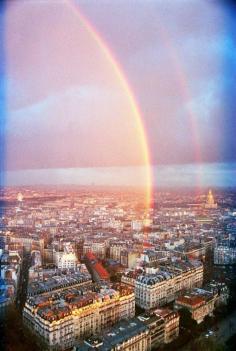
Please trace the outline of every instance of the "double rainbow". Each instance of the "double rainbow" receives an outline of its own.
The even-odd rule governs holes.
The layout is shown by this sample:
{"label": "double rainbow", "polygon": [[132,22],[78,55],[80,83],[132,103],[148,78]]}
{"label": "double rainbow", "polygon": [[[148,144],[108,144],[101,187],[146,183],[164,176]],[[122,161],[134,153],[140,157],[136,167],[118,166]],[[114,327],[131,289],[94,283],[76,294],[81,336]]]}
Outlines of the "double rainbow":
{"label": "double rainbow", "polygon": [[[145,198],[146,208],[149,209],[152,197],[153,180],[151,156],[148,145],[148,141],[142,115],[137,100],[136,100],[131,87],[125,74],[117,59],[105,41],[84,15],[76,3],[72,0],[67,0],[68,4],[82,25],[87,31],[103,53],[110,64],[116,77],[124,91],[130,104],[133,115],[136,121],[142,152],[142,157],[145,169],[145,185],[146,183],[145,191],[146,195]],[[171,60],[174,72],[180,88],[180,93],[184,102],[189,101],[190,97],[188,82],[184,70],[177,54],[177,51],[172,42],[170,37],[164,27],[160,23],[159,30],[159,34],[163,45],[167,51]],[[199,131],[196,121],[196,117],[191,109],[188,111],[190,126],[190,130],[195,148],[195,162],[200,163],[202,158],[201,155]],[[197,181],[199,188],[201,185],[201,178],[199,176]]]}

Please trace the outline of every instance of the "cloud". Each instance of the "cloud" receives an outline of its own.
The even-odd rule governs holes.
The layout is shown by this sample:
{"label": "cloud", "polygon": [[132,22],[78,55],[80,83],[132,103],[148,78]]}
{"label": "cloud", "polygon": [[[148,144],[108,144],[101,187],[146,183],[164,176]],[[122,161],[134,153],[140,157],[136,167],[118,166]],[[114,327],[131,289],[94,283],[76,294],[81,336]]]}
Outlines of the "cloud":
{"label": "cloud", "polygon": [[[66,3],[30,2],[25,1],[9,6],[7,36],[8,121],[8,138],[9,164],[11,168],[78,167],[142,164],[140,157],[141,151],[140,142],[130,107],[115,76],[113,70],[96,43],[87,32],[76,13]],[[225,109],[229,108],[233,117],[235,110],[232,93],[235,84],[232,73],[235,65],[235,44],[231,34],[225,28],[225,14],[221,7],[207,1],[175,0],[141,2],[138,7],[136,1],[116,2],[101,1],[98,7],[92,2],[79,1],[79,7],[107,43],[118,60],[130,84],[141,110],[153,163],[178,164],[196,162],[196,148],[201,147],[204,161],[211,162],[225,159],[218,150],[226,150],[223,144],[228,139],[233,145],[233,118],[228,116],[227,129],[222,129],[225,118]],[[201,145],[195,145],[193,121],[197,128]]]}

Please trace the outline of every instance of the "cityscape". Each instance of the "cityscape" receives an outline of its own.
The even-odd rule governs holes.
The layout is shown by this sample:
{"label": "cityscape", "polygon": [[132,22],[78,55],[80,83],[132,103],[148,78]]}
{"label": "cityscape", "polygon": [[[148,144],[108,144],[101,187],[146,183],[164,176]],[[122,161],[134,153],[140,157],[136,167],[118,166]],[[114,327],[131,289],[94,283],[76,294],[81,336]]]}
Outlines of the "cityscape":
{"label": "cityscape", "polygon": [[236,94],[236,2],[229,0],[1,0],[0,5],[0,351],[234,351],[236,343]]}
{"label": "cityscape", "polygon": [[[235,207],[236,195],[234,191],[210,191],[197,194],[185,189],[180,192],[166,191],[154,193],[151,207],[146,209],[144,193],[137,191],[132,192],[117,188],[108,189],[32,187],[14,188],[6,188],[1,200],[1,207],[4,211],[1,220],[0,250],[1,256],[1,288],[0,305],[2,318],[9,308],[16,318],[23,318],[21,328],[28,330],[35,336],[35,345],[28,344],[35,350],[130,350],[186,350],[194,343],[199,346],[203,339],[206,343],[214,340],[223,347],[236,331],[235,317],[236,299],[235,293],[236,233],[236,212]],[[31,343],[26,333],[22,340],[12,325],[12,340],[6,335],[2,342],[8,346],[17,337],[19,343]],[[1,326],[3,332],[6,321]]]}

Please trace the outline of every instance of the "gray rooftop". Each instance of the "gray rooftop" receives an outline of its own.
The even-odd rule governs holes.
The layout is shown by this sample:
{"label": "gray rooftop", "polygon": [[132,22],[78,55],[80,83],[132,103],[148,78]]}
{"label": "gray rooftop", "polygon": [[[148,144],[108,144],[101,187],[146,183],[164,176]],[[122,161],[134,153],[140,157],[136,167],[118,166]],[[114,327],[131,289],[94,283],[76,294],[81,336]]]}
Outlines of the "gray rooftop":
{"label": "gray rooftop", "polygon": [[[121,344],[127,340],[135,336],[140,333],[144,332],[149,329],[144,323],[139,320],[135,318],[129,321],[123,321],[119,323],[114,327],[104,332],[103,336],[99,336],[98,338],[94,337],[87,339],[84,343],[77,346],[76,351],[89,351],[93,350],[102,351],[108,351],[115,347],[116,345]],[[97,340],[97,346],[95,346]]]}

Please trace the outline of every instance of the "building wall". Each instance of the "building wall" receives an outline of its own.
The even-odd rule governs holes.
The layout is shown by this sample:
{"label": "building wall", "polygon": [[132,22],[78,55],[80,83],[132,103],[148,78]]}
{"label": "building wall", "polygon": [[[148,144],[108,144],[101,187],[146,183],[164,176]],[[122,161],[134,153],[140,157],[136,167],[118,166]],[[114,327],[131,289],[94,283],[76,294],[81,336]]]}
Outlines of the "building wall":
{"label": "building wall", "polygon": [[126,341],[121,344],[114,347],[111,351],[131,351],[129,350],[136,351],[146,351],[151,350],[151,342],[150,337],[148,331],[146,331],[132,337],[131,337]]}
{"label": "building wall", "polygon": [[179,336],[179,315],[175,316],[174,316],[165,321],[165,328],[164,341],[165,343],[169,343],[171,342]]}
{"label": "building wall", "polygon": [[44,339],[44,340],[49,346],[51,350],[63,350],[73,346],[74,342],[74,325],[73,316],[69,315],[61,319],[50,322],[40,317],[34,310],[31,305],[26,304],[24,309],[23,314],[24,323],[35,332]]}
{"label": "building wall", "polygon": [[58,346],[60,351],[65,349],[66,345],[73,345],[75,341],[90,335],[101,332],[105,328],[114,324],[118,321],[125,318],[133,318],[135,314],[135,300],[134,293],[128,294],[130,295],[121,296],[117,293],[114,297],[103,301],[96,301],[89,305],[80,308],[74,309],[70,315],[60,319],[50,322],[40,317],[36,308],[28,303],[26,303],[23,313],[24,322],[33,330],[43,337],[45,341],[49,344],[52,350]]}
{"label": "building wall", "polygon": [[56,266],[60,269],[76,269],[76,268],[78,261],[76,256],[75,253],[68,253],[59,251],[55,251],[54,254],[54,261]]}
{"label": "building wall", "polygon": [[149,285],[136,280],[135,285],[135,292],[136,304],[141,307],[145,309],[149,309],[154,308],[158,306],[162,306],[174,300],[182,290],[190,290],[194,287],[201,287],[203,280],[203,268],[202,266],[177,275],[172,278],[164,280],[153,285]]}

